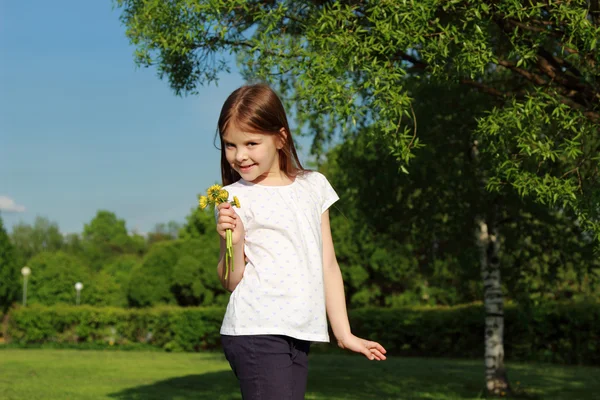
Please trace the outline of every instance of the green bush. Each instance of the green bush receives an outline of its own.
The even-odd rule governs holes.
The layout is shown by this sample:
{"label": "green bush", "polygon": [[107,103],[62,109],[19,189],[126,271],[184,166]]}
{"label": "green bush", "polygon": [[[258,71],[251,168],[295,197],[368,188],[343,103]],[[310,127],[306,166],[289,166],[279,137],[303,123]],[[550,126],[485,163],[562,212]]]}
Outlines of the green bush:
{"label": "green bush", "polygon": [[[103,346],[131,346],[135,344],[150,345],[170,351],[198,351],[217,348],[220,342],[219,330],[224,312],[222,307],[209,308],[165,306],[148,309],[97,308],[89,306],[63,306],[47,307],[38,305],[25,308],[19,307],[10,311],[6,335],[13,345],[38,346],[42,344],[65,345],[81,344]],[[481,303],[452,307],[420,308],[369,308],[350,310],[349,315],[353,331],[356,335],[378,341],[384,345],[390,354],[404,356],[478,358],[483,357],[485,312]],[[512,361],[540,361],[600,365],[600,302],[580,302],[576,303],[550,303],[530,309],[508,304],[505,309],[505,359]],[[333,351],[336,346],[317,346],[316,351]]]}
{"label": "green bush", "polygon": [[196,351],[219,347],[219,330],[224,311],[222,308],[184,308],[173,306],[165,306],[148,309],[126,309],[106,307],[78,306],[58,306],[50,307],[35,305],[26,308],[20,307],[12,310],[8,320],[7,335],[11,343],[25,345],[48,343],[62,344],[87,343],[110,346],[117,345],[129,345],[133,343],[141,343],[153,345],[171,351]]}
{"label": "green bush", "polygon": [[[353,333],[359,336],[368,337],[383,344],[390,353],[407,356],[436,357],[436,356],[477,358],[482,357],[484,350],[485,311],[480,303],[450,307],[376,309],[376,308],[355,310],[350,312],[350,316]],[[549,303],[533,308],[524,308],[513,304],[505,306],[505,322],[504,331],[505,359],[513,361],[541,361],[571,364],[585,364],[600,365],[600,303],[592,301],[572,303]]]}

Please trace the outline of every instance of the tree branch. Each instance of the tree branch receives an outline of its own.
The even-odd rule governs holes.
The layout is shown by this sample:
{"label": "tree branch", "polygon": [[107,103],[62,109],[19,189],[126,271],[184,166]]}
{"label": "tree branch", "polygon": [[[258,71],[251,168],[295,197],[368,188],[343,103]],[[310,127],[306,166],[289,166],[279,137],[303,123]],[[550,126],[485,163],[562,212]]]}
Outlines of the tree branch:
{"label": "tree branch", "polygon": [[522,68],[516,66],[516,64],[506,60],[498,59],[497,63],[502,66],[513,71],[531,81],[537,85],[541,86],[545,86],[548,82],[544,78],[537,74],[528,71]]}
{"label": "tree branch", "polygon": [[404,60],[409,62],[412,63],[415,68],[422,70],[427,68],[428,64],[418,59],[403,52],[398,52],[394,58]]}
{"label": "tree branch", "polygon": [[480,90],[480,91],[503,99],[510,96],[511,92],[503,92],[499,90],[476,81],[469,79],[461,79],[459,83],[474,87]]}

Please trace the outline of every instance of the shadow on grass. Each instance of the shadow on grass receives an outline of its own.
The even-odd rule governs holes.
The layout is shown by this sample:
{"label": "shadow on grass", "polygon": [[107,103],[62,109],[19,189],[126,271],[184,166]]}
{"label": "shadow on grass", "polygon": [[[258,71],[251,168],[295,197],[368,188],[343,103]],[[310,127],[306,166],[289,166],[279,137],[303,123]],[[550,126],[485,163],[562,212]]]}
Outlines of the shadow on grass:
{"label": "shadow on grass", "polygon": [[226,400],[241,399],[237,382],[234,375],[231,371],[217,371],[168,379],[151,384],[128,389],[108,395],[111,398],[122,400]]}
{"label": "shadow on grass", "polygon": [[[441,400],[458,399],[462,400],[483,398],[483,367],[481,361],[455,360],[397,359],[391,358],[385,362],[370,362],[359,357],[314,355],[311,359],[308,388],[306,399],[341,400],[390,399],[409,400]],[[232,372],[227,370],[167,379],[150,385],[140,386],[109,395],[109,397],[119,400],[159,399],[164,400],[241,400],[237,382]],[[512,369],[509,366],[509,377],[513,385],[520,380],[530,385],[519,398],[538,399],[560,399],[564,398],[593,399],[592,393],[599,387],[592,388],[578,378],[577,369],[565,370],[558,374],[550,374],[538,367],[526,365]]]}

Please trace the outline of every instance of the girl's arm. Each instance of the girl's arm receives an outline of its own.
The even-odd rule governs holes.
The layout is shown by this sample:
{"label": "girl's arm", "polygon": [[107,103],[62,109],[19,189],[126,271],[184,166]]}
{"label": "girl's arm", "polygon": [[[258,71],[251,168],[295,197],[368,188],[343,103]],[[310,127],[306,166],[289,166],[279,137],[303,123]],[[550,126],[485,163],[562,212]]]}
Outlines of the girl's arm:
{"label": "girl's arm", "polygon": [[333,332],[337,340],[339,347],[363,354],[370,360],[386,360],[386,351],[379,343],[359,338],[353,335],[351,331],[347,313],[342,275],[336,259],[330,227],[329,212],[327,209],[322,215],[321,225],[323,246],[323,258],[324,278],[326,302],[326,309]]}
{"label": "girl's arm", "polygon": [[[223,287],[229,291],[233,291],[242,279],[245,268],[245,253],[244,255],[245,230],[241,219],[230,204],[226,202],[218,205],[217,207],[219,214],[217,220],[217,231],[220,236],[220,255],[217,267],[217,273]],[[233,261],[234,271],[229,270],[227,279],[225,279],[226,266],[225,265],[226,239],[226,230],[232,229]]]}
{"label": "girl's arm", "polygon": [[217,273],[223,287],[227,290],[231,292],[235,289],[241,280],[245,269],[244,241],[243,237],[238,243],[233,246],[233,252],[234,256],[233,259],[234,271],[229,270],[227,281],[225,278],[225,260],[226,242],[224,238],[220,238],[220,255],[217,267]]}

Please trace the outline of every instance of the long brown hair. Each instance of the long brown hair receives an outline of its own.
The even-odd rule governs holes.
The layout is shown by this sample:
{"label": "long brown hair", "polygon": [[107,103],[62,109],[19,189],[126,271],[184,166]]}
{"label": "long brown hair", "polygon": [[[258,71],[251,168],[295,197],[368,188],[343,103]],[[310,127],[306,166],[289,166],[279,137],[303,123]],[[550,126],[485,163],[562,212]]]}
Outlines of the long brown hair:
{"label": "long brown hair", "polygon": [[[260,84],[245,85],[237,89],[229,95],[222,108],[218,122],[218,131],[221,147],[221,170],[223,185],[228,185],[241,179],[240,175],[231,167],[226,158],[223,136],[228,128],[233,124],[238,128],[250,133],[277,135],[283,145],[279,153],[279,167],[289,178],[293,178],[305,170],[300,163],[290,131],[287,117],[282,102],[275,92],[267,84],[259,83]],[[283,127],[287,135],[281,133]]]}

